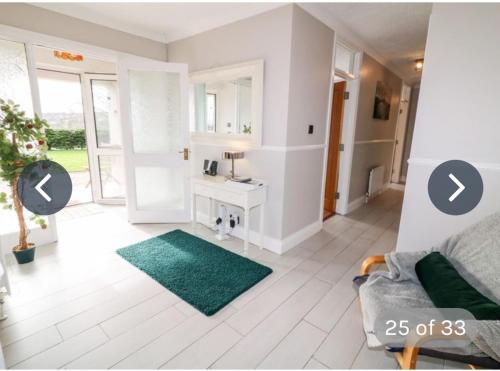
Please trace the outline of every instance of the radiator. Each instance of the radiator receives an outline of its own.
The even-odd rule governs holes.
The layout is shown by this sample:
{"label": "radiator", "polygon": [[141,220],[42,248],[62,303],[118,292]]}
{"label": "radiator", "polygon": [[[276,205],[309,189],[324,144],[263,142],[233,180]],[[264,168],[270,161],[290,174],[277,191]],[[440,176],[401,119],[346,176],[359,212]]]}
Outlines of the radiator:
{"label": "radiator", "polygon": [[367,197],[368,198],[372,197],[379,194],[382,191],[385,168],[384,166],[380,166],[373,168],[370,170],[369,177]]}

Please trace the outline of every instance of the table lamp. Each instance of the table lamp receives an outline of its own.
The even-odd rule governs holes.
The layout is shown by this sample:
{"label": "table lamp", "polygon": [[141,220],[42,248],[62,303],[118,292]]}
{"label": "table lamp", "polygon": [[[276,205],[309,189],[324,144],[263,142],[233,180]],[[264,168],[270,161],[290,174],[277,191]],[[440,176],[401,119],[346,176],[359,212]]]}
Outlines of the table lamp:
{"label": "table lamp", "polygon": [[230,179],[234,180],[235,179],[236,179],[234,167],[234,160],[237,159],[243,159],[244,157],[244,152],[238,151],[227,151],[223,152],[223,159],[231,159],[232,163],[231,170],[231,175]]}

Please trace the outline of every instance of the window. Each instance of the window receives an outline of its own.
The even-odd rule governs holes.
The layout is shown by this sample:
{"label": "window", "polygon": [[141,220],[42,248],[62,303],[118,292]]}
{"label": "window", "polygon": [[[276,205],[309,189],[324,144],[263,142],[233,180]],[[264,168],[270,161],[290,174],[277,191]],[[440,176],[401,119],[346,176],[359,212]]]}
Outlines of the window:
{"label": "window", "polygon": [[335,69],[342,72],[352,75],[354,74],[355,51],[340,43],[337,43],[335,53]]}
{"label": "window", "polygon": [[207,128],[207,132],[212,132],[210,133],[216,132],[216,116],[217,112],[216,105],[216,94],[212,93],[207,93],[206,96],[206,116]]}

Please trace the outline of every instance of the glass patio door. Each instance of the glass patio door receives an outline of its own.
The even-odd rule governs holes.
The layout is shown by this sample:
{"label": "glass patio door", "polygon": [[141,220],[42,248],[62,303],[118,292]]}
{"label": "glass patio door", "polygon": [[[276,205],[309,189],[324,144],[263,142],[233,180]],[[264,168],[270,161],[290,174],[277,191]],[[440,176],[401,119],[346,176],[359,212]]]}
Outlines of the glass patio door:
{"label": "glass patio door", "polygon": [[85,107],[85,116],[87,124],[87,140],[89,152],[93,198],[95,202],[105,204],[125,204],[125,180],[122,143],[122,132],[119,105],[118,80],[116,75],[96,74],[85,74],[83,84]]}
{"label": "glass patio door", "polygon": [[[27,116],[32,117],[35,113],[41,116],[40,100],[38,91],[37,76],[31,43],[20,39],[5,37],[0,32],[0,98],[13,101],[21,106]],[[4,210],[0,207],[0,247],[5,253],[17,244],[18,233],[19,229],[15,212],[11,210]],[[29,220],[30,213],[25,208],[24,213],[30,231],[29,238],[30,242],[40,245],[56,241],[57,237],[56,219],[54,215],[46,217],[48,228],[44,230]],[[10,195],[11,193],[10,185],[0,179],[0,191]]]}
{"label": "glass patio door", "polygon": [[138,57],[126,57],[119,62],[119,72],[120,102],[122,123],[128,215],[129,221],[135,223],[185,222],[190,221],[189,166],[189,152],[188,147],[189,135],[188,112],[188,75],[187,65],[161,62]]}

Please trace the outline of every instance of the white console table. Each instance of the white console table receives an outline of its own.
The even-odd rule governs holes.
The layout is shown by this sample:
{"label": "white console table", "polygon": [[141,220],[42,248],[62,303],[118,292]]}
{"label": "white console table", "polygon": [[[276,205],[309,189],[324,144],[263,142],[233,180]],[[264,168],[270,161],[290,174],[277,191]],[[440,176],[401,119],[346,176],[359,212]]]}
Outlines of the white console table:
{"label": "white console table", "polygon": [[265,209],[265,204],[267,196],[267,186],[264,182],[262,186],[255,189],[249,190],[245,190],[226,184],[224,176],[216,176],[200,175],[191,178],[192,204],[192,222],[193,230],[195,230],[197,221],[197,196],[207,197],[210,201],[209,224],[212,220],[213,210],[213,202],[215,201],[243,208],[244,212],[244,247],[245,253],[248,249],[249,239],[250,210],[259,205],[260,211],[260,237],[259,246],[263,249],[263,240]]}

